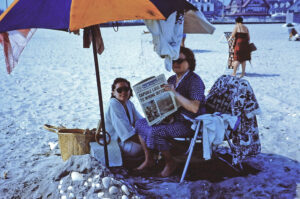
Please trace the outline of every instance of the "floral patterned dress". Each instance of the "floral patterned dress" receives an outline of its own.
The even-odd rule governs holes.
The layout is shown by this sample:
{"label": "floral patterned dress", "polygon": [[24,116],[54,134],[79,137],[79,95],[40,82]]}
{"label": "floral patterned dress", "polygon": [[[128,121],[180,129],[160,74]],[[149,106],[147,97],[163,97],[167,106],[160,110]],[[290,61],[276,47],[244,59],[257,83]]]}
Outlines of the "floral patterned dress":
{"label": "floral patterned dress", "polygon": [[217,79],[217,80],[212,87],[207,97],[207,101],[211,98],[217,98],[225,93],[229,93],[231,100],[230,108],[233,115],[240,117],[240,123],[236,131],[233,132],[232,137],[233,148],[232,151],[233,159],[233,163],[235,164],[239,163],[247,157],[259,154],[261,150],[261,143],[260,145],[258,126],[257,122],[256,115],[260,113],[260,109],[252,88],[247,80],[228,75],[224,75]]}

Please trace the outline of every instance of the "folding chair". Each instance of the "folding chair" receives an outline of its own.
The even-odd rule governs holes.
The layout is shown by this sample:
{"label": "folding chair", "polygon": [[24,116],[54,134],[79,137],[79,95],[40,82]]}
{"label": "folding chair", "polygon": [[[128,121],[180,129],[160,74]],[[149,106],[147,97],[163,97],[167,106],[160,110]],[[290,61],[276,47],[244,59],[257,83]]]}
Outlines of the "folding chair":
{"label": "folding chair", "polygon": [[[183,182],[184,179],[194,150],[195,145],[197,141],[201,141],[203,145],[203,135],[202,137],[203,129],[203,122],[204,121],[200,120],[196,122],[196,126],[195,133],[192,139],[191,139],[189,148],[186,153],[188,153],[188,155],[184,168],[180,181],[180,183]],[[230,138],[230,132],[235,131],[240,121],[238,117],[235,124],[235,128],[232,129],[231,130],[229,126],[225,131],[224,136],[224,141],[226,141],[228,143],[229,147],[231,150],[232,152],[233,146],[233,145]],[[241,164],[239,164],[239,168],[238,168],[234,165],[233,165],[226,160],[221,157],[213,150],[212,151],[212,155],[217,157],[219,159],[224,162],[238,172],[241,172],[243,169]]]}
{"label": "folding chair", "polygon": [[[248,82],[242,79],[230,76],[223,75],[216,81],[209,93],[206,103],[206,107],[207,113],[212,114],[216,114],[216,112],[220,114],[220,116],[227,114],[234,116],[233,111],[235,107],[232,99],[240,92],[244,97],[250,93],[249,90],[245,90],[245,85],[250,86]],[[187,150],[188,156],[184,168],[180,181],[181,183],[184,179],[187,171],[192,155],[196,141],[200,140],[203,144],[203,121],[197,121],[196,124],[195,133],[190,143],[188,151]],[[231,137],[233,134],[237,135],[239,130],[241,129],[241,115],[239,115],[233,128],[229,128],[229,127],[225,130],[224,139],[228,144],[232,154],[237,152],[237,146],[233,144]],[[212,154],[216,156],[219,159],[227,164],[231,167],[238,172],[244,171],[242,165],[240,161],[234,163],[230,163],[221,157],[216,153],[212,150]],[[260,152],[260,143],[258,142],[256,146],[258,149],[251,154],[246,155],[255,155]],[[256,100],[254,95],[252,91],[253,95],[246,97]],[[246,103],[241,108],[242,110],[246,109]],[[258,103],[255,110],[259,110]],[[256,123],[256,118],[254,118],[254,119]],[[246,94],[242,92],[247,92]]]}

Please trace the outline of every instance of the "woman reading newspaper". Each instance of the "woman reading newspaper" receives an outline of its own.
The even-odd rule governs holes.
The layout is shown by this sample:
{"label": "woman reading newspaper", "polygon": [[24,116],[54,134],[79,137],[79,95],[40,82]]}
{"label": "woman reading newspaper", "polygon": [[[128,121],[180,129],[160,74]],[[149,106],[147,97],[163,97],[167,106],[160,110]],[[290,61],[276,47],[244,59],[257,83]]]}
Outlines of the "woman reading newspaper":
{"label": "woman reading newspaper", "polygon": [[130,84],[130,82],[125,79],[121,78],[116,78],[112,84],[111,99],[110,99],[108,111],[106,112],[105,119],[106,130],[108,131],[111,136],[111,139],[119,140],[119,145],[123,155],[129,157],[141,155],[143,151],[139,141],[139,139],[135,131],[135,122],[143,117],[138,113],[133,103],[129,100],[132,95],[132,90]]}
{"label": "woman reading newspaper", "polygon": [[170,147],[169,139],[175,137],[183,137],[190,136],[193,132],[191,128],[191,122],[184,119],[183,114],[191,118],[193,118],[198,115],[205,113],[204,102],[205,104],[205,94],[204,96],[205,85],[199,76],[193,72],[196,64],[194,54],[190,49],[181,46],[179,58],[177,60],[173,60],[172,68],[175,74],[168,79],[168,84],[163,86],[166,91],[171,91],[174,93],[176,100],[181,106],[173,115],[173,121],[168,124],[161,124],[150,126],[147,123],[146,119],[137,120],[135,129],[139,136],[145,155],[145,161],[135,170],[143,170],[154,166],[155,162],[153,158],[152,150],[154,149],[161,152],[165,160],[165,165],[160,174],[161,177],[166,177],[171,175],[175,170],[177,166],[170,152]]}

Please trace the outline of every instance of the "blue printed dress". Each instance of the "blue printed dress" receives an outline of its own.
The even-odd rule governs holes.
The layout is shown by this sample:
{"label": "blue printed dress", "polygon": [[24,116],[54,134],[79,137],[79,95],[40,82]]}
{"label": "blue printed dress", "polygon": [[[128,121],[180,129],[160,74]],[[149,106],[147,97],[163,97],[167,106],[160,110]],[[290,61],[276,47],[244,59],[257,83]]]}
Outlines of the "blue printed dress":
{"label": "blue printed dress", "polygon": [[195,118],[195,116],[205,113],[204,103],[205,105],[205,97],[204,93],[205,89],[205,85],[199,76],[193,72],[188,72],[183,78],[176,88],[176,75],[171,76],[168,80],[168,84],[173,84],[176,89],[175,90],[183,96],[191,100],[197,100],[201,102],[200,107],[197,114],[195,114],[181,107],[179,109],[174,115],[174,122],[171,124],[162,124],[151,126],[148,125],[146,119],[142,119],[137,121],[135,127],[137,132],[144,140],[146,144],[149,149],[155,149],[159,151],[165,151],[170,150],[171,145],[168,139],[176,137],[184,137],[189,136],[194,132],[191,128],[191,123],[183,118],[182,114],[183,114],[191,118]]}

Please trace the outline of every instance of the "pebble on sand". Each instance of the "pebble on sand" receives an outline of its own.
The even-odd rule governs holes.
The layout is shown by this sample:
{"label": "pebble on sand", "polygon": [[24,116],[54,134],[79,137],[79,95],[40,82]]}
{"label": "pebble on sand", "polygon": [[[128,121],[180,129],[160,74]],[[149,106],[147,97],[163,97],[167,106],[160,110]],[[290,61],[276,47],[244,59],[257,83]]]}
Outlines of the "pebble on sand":
{"label": "pebble on sand", "polygon": [[129,193],[128,189],[126,185],[122,185],[121,188],[122,191],[127,195],[129,195]]}
{"label": "pebble on sand", "polygon": [[75,181],[82,181],[83,180],[83,176],[78,172],[72,172],[71,175],[72,180]]}
{"label": "pebble on sand", "polygon": [[110,182],[111,182],[111,178],[109,177],[104,177],[102,180],[102,181],[104,188],[107,188],[105,189],[109,188]]}
{"label": "pebble on sand", "polygon": [[111,186],[109,189],[109,193],[112,195],[117,194],[119,191],[117,187],[115,186]]}

